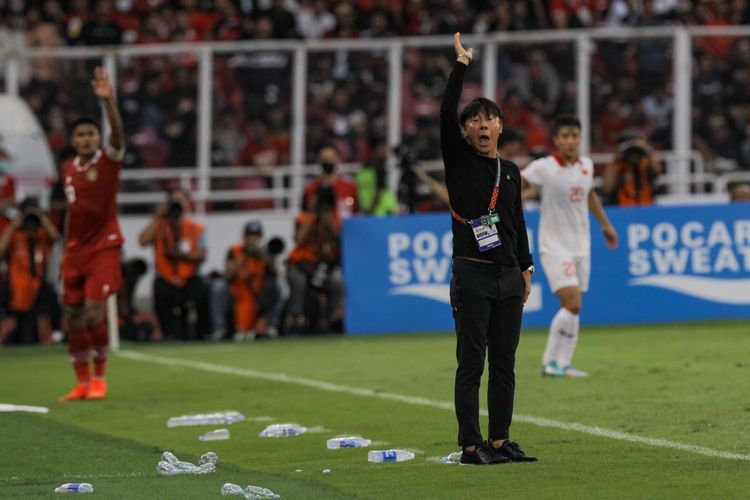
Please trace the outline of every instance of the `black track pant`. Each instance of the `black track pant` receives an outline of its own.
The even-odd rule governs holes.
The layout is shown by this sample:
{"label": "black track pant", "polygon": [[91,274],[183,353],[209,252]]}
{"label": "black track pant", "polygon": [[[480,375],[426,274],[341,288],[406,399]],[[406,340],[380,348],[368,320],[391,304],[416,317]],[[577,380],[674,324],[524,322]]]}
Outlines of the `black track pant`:
{"label": "black track pant", "polygon": [[479,389],[485,361],[485,353],[489,354],[489,382],[488,387],[489,439],[508,439],[513,410],[515,383],[514,367],[516,350],[519,340],[523,305],[524,281],[519,267],[501,268],[495,264],[489,264],[454,258],[450,293],[457,338],[457,366],[455,384],[455,406],[459,429],[458,444],[463,447],[481,444],[483,440],[479,423]]}

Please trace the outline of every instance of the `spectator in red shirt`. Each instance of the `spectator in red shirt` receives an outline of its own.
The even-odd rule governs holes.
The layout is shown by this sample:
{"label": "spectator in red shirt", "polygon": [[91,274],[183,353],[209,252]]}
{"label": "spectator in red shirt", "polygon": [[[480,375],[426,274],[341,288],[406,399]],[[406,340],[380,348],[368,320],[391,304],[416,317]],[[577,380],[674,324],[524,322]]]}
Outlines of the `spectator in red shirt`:
{"label": "spectator in red shirt", "polygon": [[317,191],[320,186],[332,186],[336,199],[336,211],[339,218],[342,219],[347,218],[358,212],[356,184],[352,181],[340,177],[336,172],[336,168],[339,161],[339,156],[337,150],[332,146],[325,146],[318,152],[318,160],[321,166],[321,172],[319,176],[305,186],[304,191],[303,207],[307,210],[312,205]]}

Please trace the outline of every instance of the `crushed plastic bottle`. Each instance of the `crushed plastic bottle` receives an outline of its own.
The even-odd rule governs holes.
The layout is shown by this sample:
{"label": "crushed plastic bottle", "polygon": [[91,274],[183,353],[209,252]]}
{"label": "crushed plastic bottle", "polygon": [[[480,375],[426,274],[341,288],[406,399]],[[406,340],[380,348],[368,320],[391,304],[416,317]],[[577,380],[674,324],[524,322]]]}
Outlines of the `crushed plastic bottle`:
{"label": "crushed plastic bottle", "polygon": [[222,496],[239,495],[246,496],[245,489],[238,485],[230,483],[226,483],[221,487],[221,492]]}
{"label": "crushed plastic bottle", "polygon": [[226,440],[230,438],[230,432],[226,429],[218,429],[211,431],[202,435],[197,438],[201,441],[209,441]]}
{"label": "crushed plastic bottle", "polygon": [[415,458],[415,454],[409,451],[398,449],[393,449],[389,450],[373,450],[368,452],[368,461],[373,463],[390,462],[399,462],[411,460]]}
{"label": "crushed plastic bottle", "polygon": [[158,474],[165,476],[177,475],[183,472],[179,469],[173,464],[162,460],[162,461],[158,462],[156,469]]}
{"label": "crushed plastic bottle", "polygon": [[444,464],[451,464],[460,463],[461,455],[462,457],[462,453],[463,452],[459,451],[458,452],[454,452],[440,459],[440,462]]}
{"label": "crushed plastic bottle", "polygon": [[270,490],[270,489],[252,485],[248,485],[245,490],[245,494],[247,499],[277,499],[281,496]]}
{"label": "crushed plastic bottle", "polygon": [[351,436],[349,437],[340,437],[334,438],[327,440],[327,448],[330,449],[352,448],[365,447],[371,445],[371,440],[363,438],[360,436]]}
{"label": "crushed plastic bottle", "polygon": [[200,457],[199,461],[199,465],[202,465],[206,463],[212,463],[216,465],[218,461],[218,456],[213,452],[207,452]]}
{"label": "crushed plastic bottle", "polygon": [[279,437],[296,436],[307,432],[307,428],[293,423],[285,423],[283,424],[275,424],[267,426],[264,430],[259,433],[259,437]]}
{"label": "crushed plastic bottle", "polygon": [[164,451],[161,457],[161,460],[172,464],[176,464],[179,460],[174,454],[168,451]]}
{"label": "crushed plastic bottle", "polygon": [[156,469],[158,474],[166,476],[171,476],[183,474],[193,474],[200,475],[215,472],[215,464],[210,462],[198,466],[188,462],[183,462],[181,461],[174,464],[164,461],[160,461],[157,465]]}
{"label": "crushed plastic bottle", "polygon": [[183,471],[183,473],[193,473],[197,471],[199,467],[191,462],[180,461],[172,465],[179,470]]}
{"label": "crushed plastic bottle", "polygon": [[56,493],[93,493],[95,488],[89,483],[66,483],[54,489]]}
{"label": "crushed plastic bottle", "polygon": [[193,414],[170,418],[167,423],[168,427],[192,426],[199,425],[227,425],[246,420],[245,416],[238,412],[234,411],[219,412],[204,414]]}
{"label": "crushed plastic bottle", "polygon": [[214,463],[208,462],[209,463],[205,463],[198,467],[198,470],[194,471],[193,473],[197,475],[200,475],[207,474],[215,472],[216,468]]}

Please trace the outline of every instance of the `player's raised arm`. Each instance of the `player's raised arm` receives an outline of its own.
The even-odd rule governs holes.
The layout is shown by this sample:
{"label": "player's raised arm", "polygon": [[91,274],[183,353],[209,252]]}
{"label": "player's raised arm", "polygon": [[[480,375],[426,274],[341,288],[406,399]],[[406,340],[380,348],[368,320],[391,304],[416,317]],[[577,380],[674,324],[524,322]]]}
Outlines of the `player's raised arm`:
{"label": "player's raised arm", "polygon": [[111,131],[109,138],[109,144],[115,151],[121,151],[125,146],[125,139],[123,125],[121,117],[114,94],[114,90],[108,76],[107,72],[101,67],[96,67],[92,86],[95,94],[102,102],[105,108]]}

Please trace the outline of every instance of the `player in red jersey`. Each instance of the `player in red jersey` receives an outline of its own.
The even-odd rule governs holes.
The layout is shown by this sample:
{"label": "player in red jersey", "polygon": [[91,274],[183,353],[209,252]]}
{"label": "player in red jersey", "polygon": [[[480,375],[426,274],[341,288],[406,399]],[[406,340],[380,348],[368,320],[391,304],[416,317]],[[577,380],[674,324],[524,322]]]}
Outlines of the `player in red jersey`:
{"label": "player in red jersey", "polygon": [[[100,129],[96,121],[86,118],[76,119],[71,129],[70,143],[78,155],[64,164],[61,171],[68,209],[65,227],[65,250],[63,262],[63,298],[67,323],[68,348],[78,384],[59,401],[104,399],[107,388],[104,378],[109,340],[106,319],[106,298],[116,292],[121,284],[120,250],[123,240],[118,221],[116,199],[119,183],[119,175],[125,150],[125,141],[122,121],[108,76],[102,68],[96,68],[92,84],[94,92],[104,106],[111,129],[108,143],[102,149]],[[88,365],[93,357],[93,377]]]}

